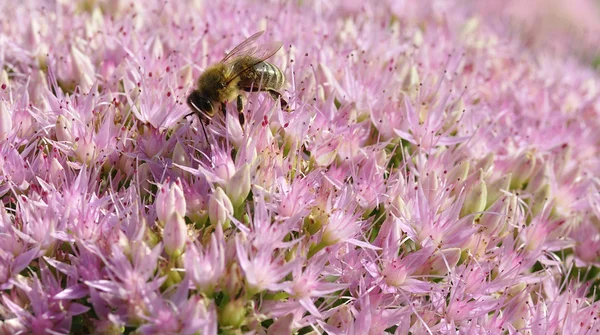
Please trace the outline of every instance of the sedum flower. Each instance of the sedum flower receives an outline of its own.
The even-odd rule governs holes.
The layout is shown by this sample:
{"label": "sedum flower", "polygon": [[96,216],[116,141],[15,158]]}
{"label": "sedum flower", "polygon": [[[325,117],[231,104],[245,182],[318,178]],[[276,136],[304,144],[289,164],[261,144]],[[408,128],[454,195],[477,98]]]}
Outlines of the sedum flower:
{"label": "sedum flower", "polygon": [[197,290],[209,296],[213,293],[225,273],[226,268],[225,247],[225,243],[221,225],[216,225],[215,232],[210,235],[210,243],[205,247],[196,243],[189,243],[183,256],[186,273]]}
{"label": "sedum flower", "polygon": [[[600,199],[598,193],[600,126],[600,87],[594,38],[599,7],[588,0],[567,3],[559,0],[541,11],[541,1],[507,3],[500,12],[497,5],[472,1],[293,1],[282,5],[250,1],[183,2],[150,0],[142,4],[124,0],[60,2],[50,6],[44,0],[31,0],[26,3],[4,1],[0,31],[0,333],[131,333],[150,334],[285,333],[372,334],[595,333],[600,323],[594,317],[600,310],[594,280],[600,247]],[[185,103],[201,74],[254,32],[266,32],[235,52],[269,56],[266,61],[282,70],[286,82],[275,93],[254,77],[254,89],[241,89],[244,104],[238,112],[235,91],[207,117],[200,117]]]}

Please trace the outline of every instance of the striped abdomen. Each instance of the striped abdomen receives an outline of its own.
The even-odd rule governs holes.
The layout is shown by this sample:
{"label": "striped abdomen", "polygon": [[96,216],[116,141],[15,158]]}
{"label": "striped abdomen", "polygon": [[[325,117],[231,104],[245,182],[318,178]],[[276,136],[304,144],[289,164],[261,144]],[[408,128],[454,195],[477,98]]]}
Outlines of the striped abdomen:
{"label": "striped abdomen", "polygon": [[238,87],[246,91],[258,91],[277,90],[284,86],[285,80],[285,76],[279,68],[269,62],[263,61],[253,66],[251,70],[246,71],[240,75],[240,80],[238,83]]}

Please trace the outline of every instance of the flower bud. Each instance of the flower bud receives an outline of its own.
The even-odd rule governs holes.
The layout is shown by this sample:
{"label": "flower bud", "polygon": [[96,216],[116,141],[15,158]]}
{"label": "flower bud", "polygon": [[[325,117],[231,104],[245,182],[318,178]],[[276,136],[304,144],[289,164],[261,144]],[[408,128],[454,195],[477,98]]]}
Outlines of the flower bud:
{"label": "flower bud", "polygon": [[538,165],[532,175],[526,187],[526,191],[529,193],[534,193],[541,189],[544,185],[550,182],[551,169],[548,163],[542,165]]}
{"label": "flower bud", "polygon": [[50,163],[49,175],[55,182],[55,183],[62,179],[64,168],[62,164],[55,158],[57,157],[52,157]]}
{"label": "flower bud", "polygon": [[394,287],[398,287],[404,284],[406,280],[408,275],[406,267],[399,260],[395,259],[382,269],[382,275],[385,279],[385,283],[390,286]]}
{"label": "flower bud", "polygon": [[551,188],[549,184],[545,184],[539,188],[533,195],[530,206],[532,215],[534,217],[541,212],[551,195]]}
{"label": "flower bud", "polygon": [[[225,272],[222,276],[221,284],[223,291],[223,293],[229,296],[237,296],[241,291],[245,287],[250,290],[254,290],[253,288],[246,286],[245,280],[243,275],[242,270],[238,263],[234,262],[227,268]],[[232,259],[228,255],[229,251],[226,246],[225,255],[225,259]]]}
{"label": "flower bud", "polygon": [[461,253],[461,248],[447,248],[449,249],[438,250],[433,253],[428,259],[425,263],[416,270],[415,274],[424,275],[446,275],[450,269],[454,268],[460,259]]}
{"label": "flower bud", "polygon": [[187,235],[187,226],[183,217],[176,212],[174,212],[167,220],[163,232],[163,241],[166,253],[173,258],[177,258],[182,252],[186,241]]}
{"label": "flower bud", "polygon": [[157,216],[160,222],[164,223],[175,213],[182,217],[184,217],[186,213],[186,201],[179,178],[175,183],[171,183],[168,187],[163,184],[157,193],[155,203]]}
{"label": "flower bud", "polygon": [[160,38],[156,35],[154,39],[151,43],[150,48],[150,52],[151,56],[155,59],[160,59],[164,57],[164,48]]}
{"label": "flower bud", "polygon": [[8,103],[4,101],[0,101],[0,141],[6,140],[12,129],[12,115],[8,108],[7,104]]}
{"label": "flower bud", "polygon": [[511,189],[521,189],[525,183],[529,181],[529,179],[534,171],[536,164],[536,158],[533,151],[527,151],[518,156],[515,160],[513,164],[513,173],[511,183]]}
{"label": "flower bud", "polygon": [[423,178],[422,187],[424,193],[429,201],[434,202],[437,195],[438,197],[439,180],[437,172],[434,170],[429,173]]}
{"label": "flower bud", "polygon": [[55,128],[56,136],[57,140],[60,141],[72,142],[73,138],[71,134],[72,124],[70,120],[66,118],[62,115],[59,115],[57,119]]}
{"label": "flower bud", "polygon": [[508,191],[511,183],[512,176],[511,172],[494,181],[488,189],[488,195],[487,200],[486,207],[488,207],[494,203],[502,196],[505,194],[504,192]]}
{"label": "flower bud", "polygon": [[243,146],[245,142],[244,133],[242,126],[239,121],[239,116],[232,117],[230,114],[225,121],[227,125],[227,137],[231,142],[233,144],[234,148],[239,149]]}
{"label": "flower bud", "polygon": [[10,83],[7,71],[5,70],[7,69],[2,69],[0,72],[0,89],[6,90],[7,89],[10,87]]}
{"label": "flower bud", "polygon": [[467,195],[461,211],[460,217],[463,217],[469,214],[481,212],[485,209],[487,197],[487,188],[482,175],[482,170],[479,170],[480,175],[479,180],[475,182],[475,183]]}
{"label": "flower bud", "polygon": [[566,168],[572,160],[572,147],[566,144],[564,144],[560,149],[556,155],[554,156],[554,160],[555,174],[561,176],[566,170]]}
{"label": "flower bud", "polygon": [[80,162],[87,165],[94,161],[97,155],[97,148],[92,138],[88,141],[89,140],[81,139],[76,143],[75,153]]}
{"label": "flower bud", "polygon": [[500,198],[495,202],[482,214],[479,224],[484,234],[493,238],[503,237],[507,227],[507,218],[510,214],[509,207],[511,203],[509,197]]}
{"label": "flower bud", "polygon": [[6,211],[4,204],[0,201],[0,228],[4,229],[3,230],[3,231],[7,231],[9,230],[12,223],[11,217],[10,217]]}
{"label": "flower bud", "polygon": [[230,199],[232,204],[235,209],[241,206],[249,195],[251,187],[251,182],[250,167],[248,163],[245,163],[226,183],[225,188],[226,193]]}
{"label": "flower bud", "polygon": [[482,159],[476,164],[475,168],[478,169],[482,169],[484,173],[485,172],[486,172],[492,168],[494,161],[494,157],[495,159],[494,153],[489,152],[483,159]]}
{"label": "flower bud", "polygon": [[13,125],[19,125],[18,127],[14,127],[17,129],[17,136],[21,138],[28,138],[34,136],[34,133],[39,130],[39,126],[36,121],[33,117],[28,111],[24,110],[14,111],[12,117]]}
{"label": "flower bud", "polygon": [[194,78],[193,77],[193,68],[189,64],[184,66],[180,69],[178,73],[177,80],[178,86],[182,87],[186,87],[191,84],[192,84]]}
{"label": "flower bud", "polygon": [[404,218],[409,221],[412,217],[411,212],[407,206],[405,202],[400,195],[396,195],[389,204],[389,211],[394,217],[399,218]]}
{"label": "flower bud", "polygon": [[329,217],[326,211],[321,206],[317,205],[318,206],[313,207],[310,214],[306,216],[304,220],[303,229],[310,234],[313,235],[322,229],[322,227],[326,225]]}
{"label": "flower bud", "polygon": [[339,139],[331,139],[326,141],[319,146],[313,149],[311,153],[311,161],[317,166],[322,167],[326,167],[332,164],[337,154],[339,143]]}
{"label": "flower bud", "polygon": [[347,330],[350,326],[354,325],[354,318],[352,314],[352,309],[347,305],[342,305],[336,309],[328,319],[326,323],[336,328],[342,330]]}
{"label": "flower bud", "polygon": [[117,166],[123,173],[127,175],[131,175],[134,171],[134,167],[135,161],[134,163],[134,158],[128,155],[124,154],[119,154]]}
{"label": "flower bud", "polygon": [[173,151],[172,158],[173,163],[183,166],[190,167],[191,165],[190,158],[189,156],[183,147],[180,142],[177,142],[175,146]]}
{"label": "flower bud", "polygon": [[235,329],[241,327],[245,319],[246,315],[246,309],[242,300],[234,300],[228,302],[219,310],[218,317],[219,326],[224,327],[222,328],[229,327]]}
{"label": "flower bud", "polygon": [[150,180],[152,180],[152,174],[150,170],[150,168],[146,162],[144,162],[138,166],[135,172],[137,176],[136,177],[137,181],[139,181],[139,188],[142,196],[143,195],[147,195],[150,188]]}
{"label": "flower bud", "polygon": [[94,83],[95,79],[95,68],[91,60],[88,56],[73,45],[71,47],[70,54],[72,62],[72,68],[73,74],[76,78],[73,78],[78,84],[83,92],[88,92],[92,87]]}
{"label": "flower bud", "polygon": [[447,180],[449,184],[459,185],[466,180],[469,171],[470,165],[469,161],[462,161],[456,165],[452,168],[448,174]]}
{"label": "flower bud", "polygon": [[209,200],[208,211],[209,218],[211,223],[216,225],[217,224],[221,225],[225,228],[229,228],[230,220],[229,216],[234,214],[233,206],[230,200],[225,193],[220,187],[217,187]]}
{"label": "flower bud", "polygon": [[191,219],[195,223],[197,227],[201,227],[205,224],[208,217],[208,205],[204,196],[194,191],[191,191],[186,194],[186,204],[187,212],[186,216]]}

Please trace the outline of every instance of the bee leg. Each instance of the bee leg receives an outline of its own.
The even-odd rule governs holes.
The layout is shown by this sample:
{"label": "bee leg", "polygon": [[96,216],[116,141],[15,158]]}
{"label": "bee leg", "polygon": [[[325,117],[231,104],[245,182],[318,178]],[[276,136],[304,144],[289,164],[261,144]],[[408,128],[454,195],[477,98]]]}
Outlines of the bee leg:
{"label": "bee leg", "polygon": [[272,97],[275,101],[279,100],[282,110],[289,112],[291,111],[287,102],[278,91],[274,90],[268,90],[268,92]]}
{"label": "bee leg", "polygon": [[225,103],[221,103],[221,111],[223,115],[224,119],[226,119],[227,113],[226,109],[226,105]]}
{"label": "bee leg", "polygon": [[237,109],[238,113],[239,121],[241,125],[244,125],[245,120],[243,112],[244,105],[244,101],[242,95],[238,95],[237,98]]}

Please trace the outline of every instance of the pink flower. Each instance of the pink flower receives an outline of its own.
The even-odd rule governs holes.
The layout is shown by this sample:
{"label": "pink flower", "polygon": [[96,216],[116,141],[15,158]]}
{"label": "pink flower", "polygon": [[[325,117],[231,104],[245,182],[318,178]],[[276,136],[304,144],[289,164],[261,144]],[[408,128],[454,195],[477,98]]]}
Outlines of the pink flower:
{"label": "pink flower", "polygon": [[253,293],[258,293],[265,290],[276,291],[280,290],[282,281],[287,274],[300,262],[298,261],[286,262],[281,256],[277,257],[273,257],[272,253],[273,249],[265,248],[260,249],[255,252],[249,253],[247,244],[244,242],[242,237],[238,236],[235,244],[237,257],[240,266],[245,276],[247,282],[248,290]]}
{"label": "pink flower", "polygon": [[210,244],[204,247],[195,243],[190,243],[183,257],[187,275],[198,291],[202,292],[209,296],[213,293],[225,273],[226,267],[225,249],[223,233],[221,226],[217,225],[214,232],[210,237]]}
{"label": "pink flower", "polygon": [[[148,334],[287,333],[372,334],[588,333],[597,331],[599,305],[593,278],[600,254],[600,154],[600,79],[591,60],[597,57],[597,5],[577,0],[566,10],[565,1],[553,0],[547,9],[538,1],[502,4],[456,0],[420,1],[198,1],[58,1],[29,0],[25,3],[5,1],[0,22],[0,320],[0,333],[133,333]],[[202,95],[216,106],[211,118],[201,117],[185,103],[203,73],[214,65],[225,67],[225,77]],[[261,59],[240,73],[231,73],[251,59],[238,58],[248,54]],[[248,82],[264,90],[249,92]],[[244,105],[235,104],[240,93]]]}
{"label": "pink flower", "polygon": [[293,268],[292,274],[293,280],[282,284],[283,291],[288,293],[294,300],[287,305],[293,305],[298,304],[315,317],[321,317],[321,313],[313,300],[314,298],[321,297],[334,292],[344,289],[347,285],[343,284],[329,283],[322,279],[324,265],[327,260],[327,254],[313,261],[310,264],[306,269],[302,269],[299,262],[292,264]]}

